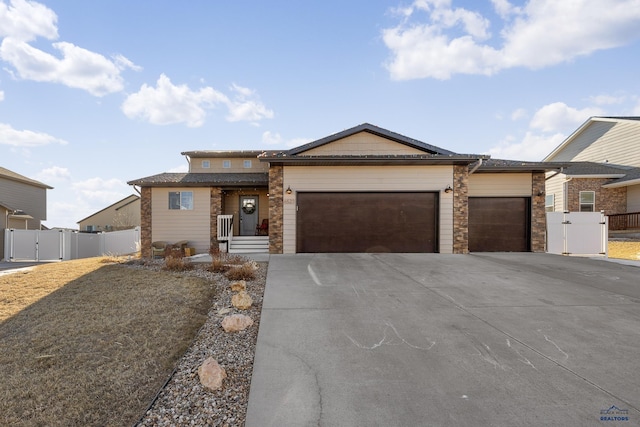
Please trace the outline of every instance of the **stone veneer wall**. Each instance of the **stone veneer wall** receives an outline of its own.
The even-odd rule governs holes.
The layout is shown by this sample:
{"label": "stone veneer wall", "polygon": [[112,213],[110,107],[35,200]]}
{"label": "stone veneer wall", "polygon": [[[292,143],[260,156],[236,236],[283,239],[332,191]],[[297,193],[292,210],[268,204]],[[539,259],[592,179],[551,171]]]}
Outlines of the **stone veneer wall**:
{"label": "stone veneer wall", "polygon": [[283,254],[283,166],[276,166],[272,165],[269,169],[269,252],[272,254]]}
{"label": "stone veneer wall", "polygon": [[141,256],[144,258],[151,258],[152,254],[151,252],[152,234],[152,216],[151,193],[151,187],[142,187],[141,190]]}
{"label": "stone veneer wall", "polygon": [[544,172],[532,172],[531,223],[531,252],[545,252],[546,248],[546,222],[545,199],[545,176]]}
{"label": "stone veneer wall", "polygon": [[468,245],[468,230],[469,226],[468,217],[468,166],[464,165],[454,165],[453,168],[453,248],[453,254],[466,254],[469,252]]}
{"label": "stone veneer wall", "polygon": [[222,193],[222,189],[218,187],[210,187],[210,250],[218,247],[217,234],[217,216],[222,215],[224,211],[223,209],[224,199]]}
{"label": "stone veneer wall", "polygon": [[602,188],[602,185],[606,184],[612,180],[604,178],[599,179],[587,179],[575,178],[568,182],[567,207],[570,212],[580,212],[579,195],[580,191],[595,191],[595,212],[603,210],[606,215],[620,213],[626,213],[627,203],[627,187],[609,188]]}

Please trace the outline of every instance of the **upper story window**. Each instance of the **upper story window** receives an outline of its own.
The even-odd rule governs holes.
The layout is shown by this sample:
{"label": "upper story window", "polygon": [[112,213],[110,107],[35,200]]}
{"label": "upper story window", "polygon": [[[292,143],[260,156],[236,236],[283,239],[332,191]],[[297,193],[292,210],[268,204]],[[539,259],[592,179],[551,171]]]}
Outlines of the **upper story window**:
{"label": "upper story window", "polygon": [[208,160],[203,160],[202,163],[202,168],[210,168],[210,161]]}
{"label": "upper story window", "polygon": [[252,161],[250,160],[244,160],[243,164],[244,168],[251,168],[252,166]]}
{"label": "upper story window", "polygon": [[223,168],[231,168],[231,160],[223,160]]}
{"label": "upper story window", "polygon": [[555,205],[554,194],[549,194],[545,196],[545,211],[548,212],[554,212],[555,208]]}
{"label": "upper story window", "polygon": [[194,206],[193,199],[193,191],[184,191],[182,192],[169,192],[169,210],[193,210]]}
{"label": "upper story window", "polygon": [[580,191],[579,196],[580,201],[579,212],[595,212],[595,191]]}

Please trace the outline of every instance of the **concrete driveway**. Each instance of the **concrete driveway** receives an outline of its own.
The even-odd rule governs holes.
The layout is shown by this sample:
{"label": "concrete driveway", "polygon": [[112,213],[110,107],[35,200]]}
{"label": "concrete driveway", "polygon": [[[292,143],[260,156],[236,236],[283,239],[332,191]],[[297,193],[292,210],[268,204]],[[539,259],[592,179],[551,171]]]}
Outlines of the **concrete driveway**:
{"label": "concrete driveway", "polygon": [[499,254],[455,255],[431,254],[271,255],[253,372],[246,426],[509,426],[560,425],[565,426],[640,425],[640,268],[611,262],[542,254]]}

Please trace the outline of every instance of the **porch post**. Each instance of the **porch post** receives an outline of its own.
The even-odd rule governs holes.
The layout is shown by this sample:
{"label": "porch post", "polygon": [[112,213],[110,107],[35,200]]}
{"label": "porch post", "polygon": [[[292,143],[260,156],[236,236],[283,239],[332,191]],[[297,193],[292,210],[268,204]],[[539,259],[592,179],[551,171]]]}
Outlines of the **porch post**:
{"label": "porch post", "polygon": [[223,215],[223,200],[222,189],[218,187],[211,187],[210,192],[210,250],[218,247],[217,234],[217,225],[218,215]]}
{"label": "porch post", "polygon": [[269,252],[272,254],[283,254],[283,165],[270,165],[269,172]]}
{"label": "porch post", "polygon": [[151,258],[152,256],[151,250],[152,238],[152,206],[151,199],[152,187],[142,187],[141,192],[141,258]]}
{"label": "porch post", "polygon": [[468,230],[469,225],[468,216],[468,165],[453,165],[453,188],[454,192],[453,201],[453,254],[465,254],[469,253]]}

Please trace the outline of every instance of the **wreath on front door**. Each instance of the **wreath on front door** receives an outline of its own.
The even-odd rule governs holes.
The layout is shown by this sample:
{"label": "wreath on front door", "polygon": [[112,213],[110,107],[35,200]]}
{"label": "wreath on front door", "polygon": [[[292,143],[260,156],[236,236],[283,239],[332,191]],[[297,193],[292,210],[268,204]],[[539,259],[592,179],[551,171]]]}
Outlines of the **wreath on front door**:
{"label": "wreath on front door", "polygon": [[249,202],[245,204],[244,205],[242,208],[243,212],[247,214],[253,214],[255,211],[255,203]]}

